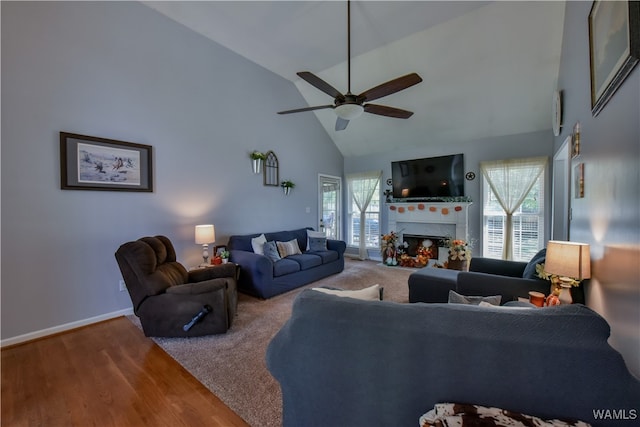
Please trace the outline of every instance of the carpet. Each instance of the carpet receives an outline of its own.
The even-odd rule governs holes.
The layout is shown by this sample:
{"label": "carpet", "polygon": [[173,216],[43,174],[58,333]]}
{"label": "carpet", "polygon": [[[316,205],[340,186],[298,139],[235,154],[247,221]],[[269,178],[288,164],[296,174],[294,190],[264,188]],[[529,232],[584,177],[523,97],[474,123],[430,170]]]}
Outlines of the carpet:
{"label": "carpet", "polygon": [[[374,261],[363,261],[346,258],[343,272],[267,300],[261,300],[239,293],[238,314],[227,334],[192,338],[152,338],[155,342],[249,424],[255,426],[282,426],[282,404],[279,384],[270,374],[266,367],[265,356],[268,343],[290,316],[292,303],[295,298],[303,289],[324,286],[355,290],[378,284],[384,287],[384,300],[406,303],[408,299],[407,277],[415,270],[384,266]],[[138,317],[127,316],[133,323],[140,327]]]}

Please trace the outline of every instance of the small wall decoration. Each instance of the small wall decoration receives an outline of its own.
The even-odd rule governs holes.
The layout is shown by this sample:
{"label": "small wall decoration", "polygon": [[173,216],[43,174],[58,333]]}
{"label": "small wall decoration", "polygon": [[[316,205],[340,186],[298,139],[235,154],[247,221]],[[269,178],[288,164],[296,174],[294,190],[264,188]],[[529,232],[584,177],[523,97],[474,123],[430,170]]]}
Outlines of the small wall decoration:
{"label": "small wall decoration", "polygon": [[262,170],[262,166],[265,159],[266,159],[266,155],[263,153],[256,150],[252,151],[254,152],[249,153],[249,156],[252,161],[252,169],[254,174],[260,174]]}
{"label": "small wall decoration", "polygon": [[575,198],[584,198],[584,163],[578,163],[574,168],[574,172],[575,194]]}
{"label": "small wall decoration", "polygon": [[597,116],[632,70],[637,64],[640,59],[640,1],[606,1],[596,0],[593,4],[588,18],[591,86],[591,98],[592,116]]}
{"label": "small wall decoration", "polygon": [[153,192],[152,155],[152,146],[64,132],[60,132],[61,189],[72,190],[132,191],[137,192]]}
{"label": "small wall decoration", "polygon": [[263,185],[268,186],[279,186],[279,162],[277,157],[273,151],[268,151],[265,155],[263,175]]}
{"label": "small wall decoration", "polygon": [[574,125],[573,132],[571,141],[572,147],[572,158],[575,158],[580,155],[580,140],[581,136],[580,127],[580,122],[578,122]]}
{"label": "small wall decoration", "polygon": [[466,173],[465,178],[470,181],[474,180],[476,176],[475,173],[470,171]]}

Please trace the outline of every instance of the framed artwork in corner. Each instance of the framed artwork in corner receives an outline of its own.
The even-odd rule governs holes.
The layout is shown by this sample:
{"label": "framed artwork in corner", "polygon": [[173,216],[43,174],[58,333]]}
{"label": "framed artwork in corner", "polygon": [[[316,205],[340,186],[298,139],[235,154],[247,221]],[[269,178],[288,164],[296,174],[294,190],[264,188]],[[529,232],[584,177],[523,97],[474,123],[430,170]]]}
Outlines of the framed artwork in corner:
{"label": "framed artwork in corner", "polygon": [[592,116],[597,116],[640,60],[640,1],[611,1],[595,0],[593,4],[588,18],[591,86],[591,100]]}
{"label": "framed artwork in corner", "polygon": [[68,190],[130,191],[137,192],[153,192],[152,146],[64,132],[60,132],[61,189]]}

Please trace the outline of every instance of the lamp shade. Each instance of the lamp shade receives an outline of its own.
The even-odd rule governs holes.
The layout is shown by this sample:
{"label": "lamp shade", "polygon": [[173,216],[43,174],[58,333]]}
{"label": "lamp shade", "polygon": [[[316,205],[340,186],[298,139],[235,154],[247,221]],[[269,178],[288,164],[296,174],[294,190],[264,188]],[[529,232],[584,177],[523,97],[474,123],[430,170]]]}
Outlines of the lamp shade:
{"label": "lamp shade", "polygon": [[215,232],[214,225],[208,224],[206,225],[197,225],[195,228],[195,244],[207,244],[215,242]]}
{"label": "lamp shade", "polygon": [[341,118],[346,120],[350,120],[354,119],[358,117],[362,114],[364,110],[363,106],[356,104],[350,103],[346,103],[338,106],[334,108],[334,112]]}
{"label": "lamp shade", "polygon": [[561,241],[549,241],[546,250],[546,256],[544,270],[548,273],[579,280],[585,279],[591,277],[590,255],[589,245],[584,243]]}

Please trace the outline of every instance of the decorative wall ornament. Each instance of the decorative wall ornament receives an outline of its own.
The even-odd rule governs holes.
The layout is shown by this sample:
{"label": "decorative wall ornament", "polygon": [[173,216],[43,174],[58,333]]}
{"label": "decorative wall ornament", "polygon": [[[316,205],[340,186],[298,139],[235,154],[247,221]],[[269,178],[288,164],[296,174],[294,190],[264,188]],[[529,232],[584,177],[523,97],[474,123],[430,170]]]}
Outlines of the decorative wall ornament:
{"label": "decorative wall ornament", "polygon": [[263,153],[256,150],[255,150],[249,154],[249,156],[252,161],[252,169],[254,174],[260,174],[262,170],[262,166],[265,159],[266,159],[266,155]]}
{"label": "decorative wall ornament", "polygon": [[580,155],[580,140],[581,136],[580,127],[580,122],[578,122],[574,125],[571,142],[572,146],[572,158],[575,158]]}
{"label": "decorative wall ornament", "polygon": [[584,198],[584,163],[580,162],[574,168],[574,176],[575,194],[575,198]]}
{"label": "decorative wall ornament", "polygon": [[279,162],[277,157],[273,151],[268,151],[265,155],[263,177],[263,184],[266,186],[279,186]]}

